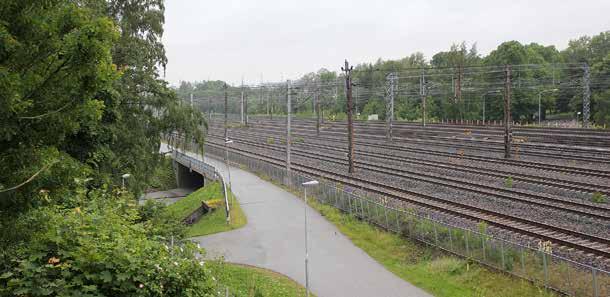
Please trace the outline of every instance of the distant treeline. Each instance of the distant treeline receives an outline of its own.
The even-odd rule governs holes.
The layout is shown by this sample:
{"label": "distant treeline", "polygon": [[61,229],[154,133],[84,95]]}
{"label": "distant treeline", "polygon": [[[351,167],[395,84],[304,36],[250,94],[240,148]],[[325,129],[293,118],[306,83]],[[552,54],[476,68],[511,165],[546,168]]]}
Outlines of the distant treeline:
{"label": "distant treeline", "polygon": [[[394,94],[395,102],[395,117],[407,120],[419,120],[422,116],[422,92],[426,93],[426,110],[429,118],[475,120],[485,118],[489,120],[500,120],[503,115],[502,95],[505,81],[504,65],[512,65],[512,115],[515,120],[529,122],[538,121],[539,98],[542,120],[551,114],[556,118],[574,119],[582,111],[585,86],[590,85],[591,121],[600,125],[610,123],[610,30],[592,37],[584,36],[569,42],[569,46],[561,51],[554,46],[544,46],[536,43],[522,44],[517,41],[504,42],[486,56],[480,55],[475,44],[469,47],[466,43],[453,44],[448,50],[435,54],[429,60],[419,52],[398,60],[378,60],[373,63],[363,63],[356,66],[353,72],[354,92],[356,110],[364,116],[371,114],[379,114],[381,119],[385,118],[386,103],[389,93],[389,73],[395,73],[398,78],[395,82]],[[295,87],[293,93],[295,113],[313,113],[313,97],[319,98],[325,115],[342,114],[346,109],[343,73],[320,69],[292,82]],[[248,100],[248,110],[249,114],[285,113],[286,82],[274,83],[266,83],[261,86],[245,86],[244,90]],[[202,81],[198,82],[181,82],[177,90],[178,96],[187,101],[193,93],[194,104],[203,111],[224,112],[223,81]],[[228,86],[229,113],[239,113],[242,86]],[[585,73],[585,68],[589,69],[588,83]]]}

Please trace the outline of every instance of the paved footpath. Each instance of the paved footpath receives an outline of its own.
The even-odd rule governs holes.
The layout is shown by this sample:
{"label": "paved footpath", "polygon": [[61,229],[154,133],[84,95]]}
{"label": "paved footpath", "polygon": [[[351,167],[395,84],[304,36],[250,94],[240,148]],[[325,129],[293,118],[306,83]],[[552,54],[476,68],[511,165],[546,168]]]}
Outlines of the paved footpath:
{"label": "paved footpath", "polygon": [[[304,256],[304,203],[295,196],[268,182],[261,179],[255,175],[235,167],[231,167],[232,188],[247,217],[249,223],[241,229],[195,238],[208,252],[207,257],[216,258],[223,255],[227,261],[252,265],[270,269],[286,275],[300,283],[305,285]],[[358,297],[431,296],[431,295],[392,274],[357,247],[335,227],[314,210],[308,206],[309,236],[309,263],[310,287],[313,293],[320,297]],[[215,166],[225,177],[226,166],[218,160],[205,158],[207,162]]]}

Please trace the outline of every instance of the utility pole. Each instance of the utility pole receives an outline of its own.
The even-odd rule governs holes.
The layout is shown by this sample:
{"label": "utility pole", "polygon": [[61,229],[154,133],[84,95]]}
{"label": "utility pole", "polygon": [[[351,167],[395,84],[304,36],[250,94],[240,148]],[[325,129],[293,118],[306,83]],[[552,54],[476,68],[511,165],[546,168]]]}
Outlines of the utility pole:
{"label": "utility pole", "polygon": [[355,84],[355,99],[354,97],[355,105],[354,103],[355,113],[357,117],[358,115],[358,84]]}
{"label": "utility pole", "polygon": [[422,72],[420,80],[420,93],[422,100],[422,121],[424,128],[426,125],[426,99],[427,101],[425,74],[425,68],[422,68]]}
{"label": "utility pole", "polygon": [[210,117],[212,117],[212,113],[213,109],[212,104],[212,97],[210,97],[212,96],[208,97],[209,110],[209,114],[208,118],[211,122],[212,118]]}
{"label": "utility pole", "polygon": [[287,104],[286,135],[286,167],[288,182],[289,184],[291,181],[290,175],[291,171],[291,90],[291,81],[287,79]]}
{"label": "utility pole", "polygon": [[241,104],[240,108],[241,124],[243,125],[245,124],[244,113],[244,88],[243,79],[242,77],[241,90]]}
{"label": "utility pole", "polygon": [[591,94],[590,89],[590,71],[588,63],[584,64],[583,87],[583,127],[585,128],[589,128],[590,112],[590,98]]}
{"label": "utility pole", "polygon": [[244,126],[248,127],[248,100],[247,91],[244,95]]}
{"label": "utility pole", "polygon": [[338,100],[338,75],[335,80],[335,93],[334,97],[335,105],[336,107]]}
{"label": "utility pole", "polygon": [[511,123],[511,80],[512,70],[510,65],[505,65],[505,83],[504,106],[504,123],[505,133],[504,137],[505,155],[506,160],[511,157],[512,134]]}
{"label": "utility pole", "polygon": [[190,97],[190,106],[192,109],[193,105],[193,95],[191,92]]}
{"label": "utility pole", "polygon": [[273,88],[272,86],[267,97],[267,110],[269,117],[270,121],[271,120],[273,119],[272,114],[272,106],[270,104],[271,98],[273,94]]}
{"label": "utility pole", "polygon": [[353,70],[353,66],[350,67],[348,62],[349,61],[345,60],[345,67],[340,68],[345,72],[346,91],[347,103],[348,136],[348,172],[350,175],[354,173],[354,132],[352,112],[353,107],[352,100],[352,92],[351,71]]}
{"label": "utility pole", "polygon": [[314,94],[315,106],[315,107],[317,119],[316,120],[316,131],[318,136],[320,135],[321,117],[320,105],[319,98],[319,93],[317,88]]}
{"label": "utility pole", "polygon": [[392,137],[392,132],[394,116],[394,105],[395,81],[396,77],[394,73],[390,73],[387,77],[387,80],[389,84],[388,91],[388,96],[386,102],[386,109],[387,135],[387,139],[391,141],[393,136]]}
{"label": "utility pole", "polygon": [[224,89],[224,138],[225,140],[228,139],[228,130],[227,132],[228,126],[228,99],[227,88],[227,84],[225,83],[223,87]]}

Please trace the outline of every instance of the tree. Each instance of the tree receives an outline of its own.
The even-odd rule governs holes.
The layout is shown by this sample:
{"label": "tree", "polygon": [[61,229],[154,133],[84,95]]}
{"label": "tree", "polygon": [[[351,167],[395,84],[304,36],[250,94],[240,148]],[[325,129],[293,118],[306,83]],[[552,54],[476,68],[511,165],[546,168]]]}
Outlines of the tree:
{"label": "tree", "polygon": [[[43,203],[65,199],[64,194],[75,187],[74,177],[90,174],[90,169],[77,161],[87,152],[78,152],[74,147],[85,146],[86,139],[95,139],[103,129],[101,120],[106,104],[100,95],[111,92],[114,83],[120,73],[112,62],[111,47],[119,35],[110,19],[95,15],[94,11],[66,1],[48,1],[41,3],[34,1],[9,1],[0,11],[0,105],[2,110],[0,119],[0,209],[23,209]],[[49,195],[40,196],[42,190]]]}

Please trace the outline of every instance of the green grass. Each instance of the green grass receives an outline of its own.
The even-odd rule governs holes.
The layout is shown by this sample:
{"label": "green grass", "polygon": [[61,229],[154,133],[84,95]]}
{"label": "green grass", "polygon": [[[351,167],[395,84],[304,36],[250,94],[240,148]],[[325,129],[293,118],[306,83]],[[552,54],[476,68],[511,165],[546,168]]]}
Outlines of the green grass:
{"label": "green grass", "polygon": [[218,203],[218,207],[211,212],[202,216],[198,221],[187,229],[187,236],[190,237],[200,236],[237,229],[245,225],[247,221],[245,216],[233,194],[229,193],[231,202],[233,201],[231,212],[231,219],[228,225],[226,221],[226,208],[224,202],[224,197],[220,182],[213,182],[201,188],[173,204],[168,207],[168,211],[175,217],[181,219],[189,215],[201,205],[201,201],[221,200],[222,202]]}
{"label": "green grass", "polygon": [[168,211],[174,216],[181,219],[186,217],[194,211],[201,205],[201,201],[204,201],[216,199],[224,199],[221,186],[219,182],[213,182],[201,188],[187,196],[168,206]]}
{"label": "green grass", "polygon": [[338,227],[342,233],[349,237],[354,244],[363,250],[387,269],[403,279],[439,297],[486,296],[502,297],[523,296],[554,296],[535,286],[526,281],[514,278],[504,274],[492,271],[463,259],[439,253],[432,248],[420,245],[393,233],[386,232],[341,212],[333,207],[321,204],[312,199],[310,204],[330,221]]}
{"label": "green grass", "polygon": [[219,278],[219,282],[228,287],[232,296],[297,296],[305,296],[305,289],[293,280],[281,274],[268,270],[254,267],[223,262],[209,262],[212,274]]}
{"label": "green grass", "polygon": [[232,193],[230,193],[231,197],[229,201],[233,201],[232,207],[230,213],[230,221],[227,225],[226,218],[226,208],[224,203],[212,212],[203,216],[194,224],[187,229],[187,236],[190,237],[202,236],[222,232],[233,230],[244,226],[247,222],[246,217],[237,201]]}

